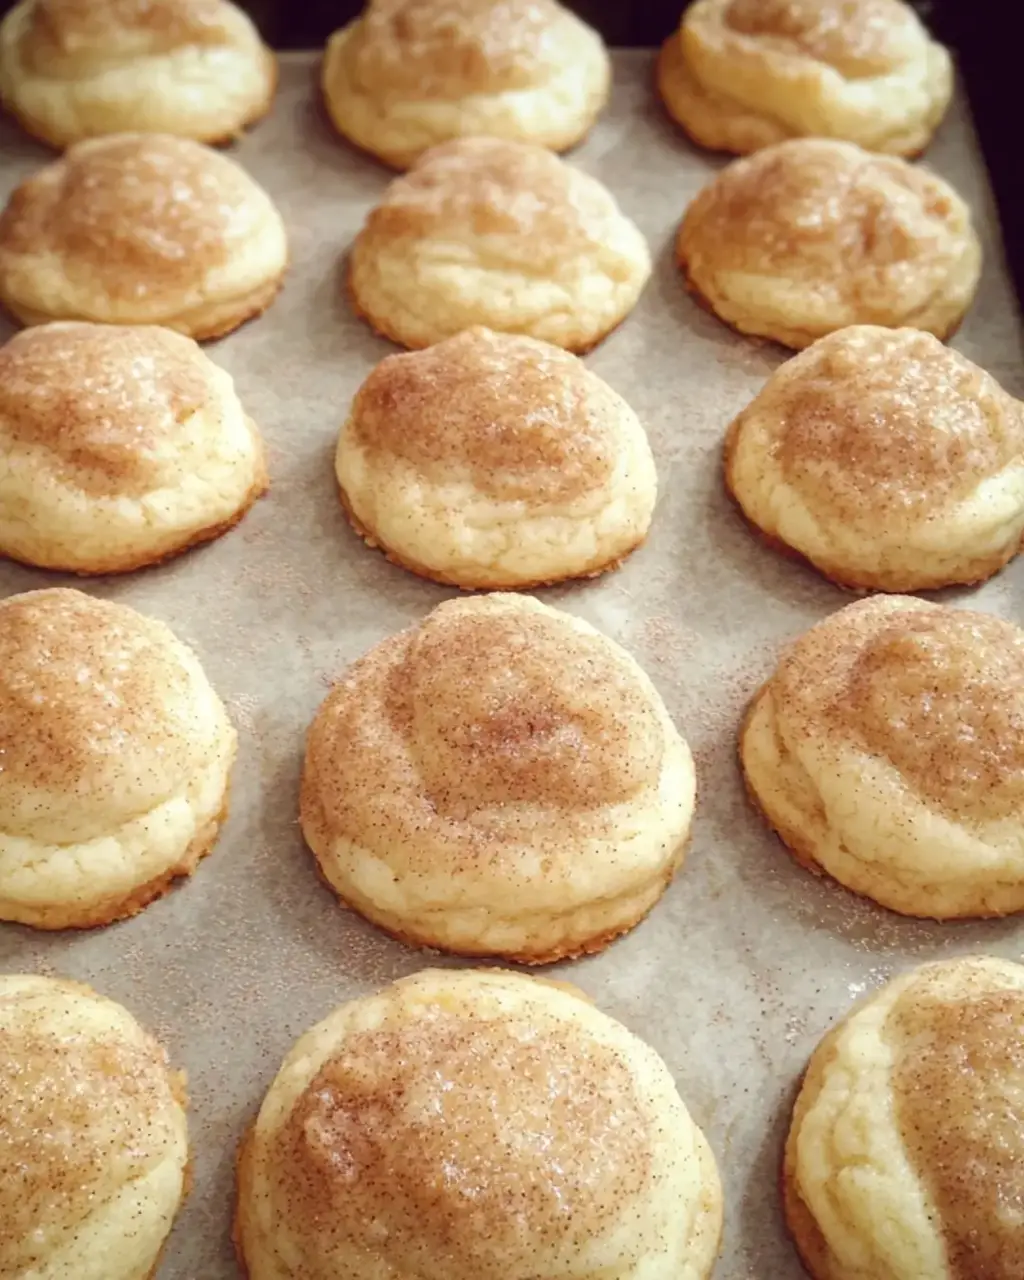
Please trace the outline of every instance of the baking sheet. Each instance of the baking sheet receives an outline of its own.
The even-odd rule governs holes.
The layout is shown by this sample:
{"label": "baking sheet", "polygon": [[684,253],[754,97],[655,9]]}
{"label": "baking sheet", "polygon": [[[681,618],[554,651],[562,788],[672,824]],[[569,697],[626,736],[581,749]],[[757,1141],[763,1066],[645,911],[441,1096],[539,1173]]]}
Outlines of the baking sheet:
{"label": "baking sheet", "polygon": [[[463,963],[407,949],[340,908],[317,876],[295,820],[304,731],[333,677],[377,640],[415,621],[453,593],[394,568],[352,535],[337,500],[332,461],[337,432],[359,382],[392,347],[352,317],[340,290],[339,261],[390,175],[334,138],[315,103],[312,56],[289,55],[274,112],[234,153],[278,202],[290,230],[293,264],[283,295],[263,318],[207,350],[235,376],[241,396],[271,445],[272,490],[235,532],[166,566],[121,578],[79,581],[0,564],[0,595],[67,582],[163,619],[196,649],[241,733],[230,820],[218,845],[193,878],[130,922],[86,934],[47,935],[0,924],[0,969],[70,975],[123,1002],[160,1036],[190,1079],[195,1185],[159,1270],[162,1280],[224,1280],[237,1274],[230,1241],[235,1145],[293,1040],[337,1004],[430,964]],[[587,362],[631,402],[648,429],[658,464],[661,495],[650,539],[619,571],[590,583],[546,590],[541,598],[589,620],[636,655],[660,690],[699,762],[699,798],[694,843],[683,870],[648,920],[600,956],[552,967],[658,1048],[716,1153],[726,1188],[726,1232],[716,1280],[795,1280],[803,1274],[782,1227],[775,1184],[788,1107],[804,1063],[827,1025],[893,972],[938,956],[979,951],[1020,959],[1024,922],[937,926],[901,920],[799,870],[745,803],[734,750],[741,710],[784,642],[850,599],[809,570],[774,554],[751,536],[723,493],[719,454],[725,426],[785,357],[782,349],[735,336],[688,299],[672,260],[673,233],[687,201],[724,161],[694,151],[663,117],[653,96],[651,55],[621,52],[611,105],[575,161],[608,184],[650,240],[657,269],[637,311]],[[1024,395],[1020,332],[982,167],[965,112],[953,110],[927,158],[972,204],[985,243],[986,267],[979,297],[953,345]],[[980,589],[941,595],[1024,621],[1024,561]],[[0,198],[50,154],[0,123]]]}

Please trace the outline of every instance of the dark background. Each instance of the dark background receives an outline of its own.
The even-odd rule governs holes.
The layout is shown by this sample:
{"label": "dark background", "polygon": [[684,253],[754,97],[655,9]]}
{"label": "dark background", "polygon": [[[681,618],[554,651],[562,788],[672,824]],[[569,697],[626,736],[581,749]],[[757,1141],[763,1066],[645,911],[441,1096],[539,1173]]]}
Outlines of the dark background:
{"label": "dark background", "polygon": [[[1016,281],[1018,301],[1024,300],[1024,167],[1018,163],[1024,126],[1024,113],[1020,105],[1024,71],[1018,55],[1020,44],[1016,31],[1019,20],[1018,0],[912,0],[937,37],[952,48],[957,57],[961,79],[969,98],[998,206],[1009,262]],[[241,0],[241,6],[254,17],[269,44],[279,49],[313,49],[322,46],[330,32],[356,15],[363,8],[362,0]],[[601,31],[610,45],[650,48],[660,43],[678,23],[685,0],[569,0],[570,7]],[[0,0],[0,16],[12,6],[13,0]]]}
{"label": "dark background", "polygon": [[[267,41],[279,48],[312,48],[322,44],[330,32],[359,13],[363,7],[363,0],[235,0],[258,21]],[[568,6],[601,31],[608,43],[617,46],[643,47],[658,44],[677,24],[686,0],[595,0],[565,0]],[[952,15],[957,9],[975,12],[965,0],[910,0],[936,31],[947,10]],[[0,0],[0,10],[9,6],[6,0]],[[1004,0],[1007,6],[1013,6],[1016,0]]]}

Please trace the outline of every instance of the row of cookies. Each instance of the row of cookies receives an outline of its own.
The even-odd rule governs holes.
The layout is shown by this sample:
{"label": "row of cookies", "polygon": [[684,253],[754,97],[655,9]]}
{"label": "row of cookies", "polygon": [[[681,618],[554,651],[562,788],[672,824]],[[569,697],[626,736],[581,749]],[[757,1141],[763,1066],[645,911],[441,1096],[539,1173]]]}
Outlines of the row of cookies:
{"label": "row of cookies", "polygon": [[[523,595],[495,593],[444,602],[418,624],[382,641],[346,670],[322,703],[308,732],[299,806],[302,831],[323,876],[345,903],[400,940],[457,953],[540,964],[600,950],[647,915],[683,861],[697,798],[692,756],[650,680],[626,651],[581,620]],[[1000,618],[901,596],[879,596],[841,608],[792,644],[754,701],[742,729],[740,754],[751,797],[800,861],[896,912],[935,919],[998,916],[1024,910],[1024,871],[1018,818],[1024,781],[1019,725],[1024,712],[1024,632]],[[226,812],[238,735],[195,655],[163,625],[125,606],[59,588],[11,596],[0,607],[0,918],[47,929],[95,927],[138,912],[211,850]]]}
{"label": "row of cookies", "polygon": [[[395,562],[426,578],[468,589],[520,589],[598,574],[616,566],[648,536],[657,500],[656,464],[643,426],[626,401],[571,353],[533,339],[472,327],[423,351],[389,355],[371,371],[355,395],[337,442],[335,469],[342,504],[355,531]],[[901,593],[981,581],[1017,554],[1024,531],[1024,406],[970,361],[921,330],[854,326],[829,334],[779,368],[725,432],[725,481],[745,516],[768,542],[803,557],[840,585]],[[123,572],[157,562],[229,529],[268,487],[264,446],[229,377],[192,340],[160,327],[54,323],[26,329],[0,348],[0,555],[38,567],[88,574]]]}
{"label": "row of cookies", "polygon": [[[657,87],[668,111],[701,146],[744,154],[792,137],[815,136],[847,140],[879,152],[910,156],[923,150],[948,106],[952,88],[951,59],[903,0],[800,0],[699,0],[685,11],[679,30],[663,45]],[[432,146],[463,136],[490,136],[566,150],[586,136],[609,96],[612,65],[600,35],[555,0],[370,0],[363,15],[332,35],[324,54],[320,85],[328,114],[342,136],[396,168],[407,168]],[[20,0],[0,26],[0,98],[31,134],[57,147],[129,129],[183,136],[206,142],[226,142],[268,111],[276,85],[276,63],[248,17],[228,0],[85,0]]]}
{"label": "row of cookies", "polygon": [[[394,560],[427,577],[469,588],[521,587],[592,575],[616,565],[647,536],[658,489],[654,461],[644,428],[626,402],[574,355],[537,341],[475,328],[424,352],[388,357],[364,380],[339,438],[336,465],[342,503],[356,529]],[[268,485],[264,446],[229,377],[192,340],[160,327],[55,323],[24,330],[0,348],[0,555],[37,567],[102,575],[140,568],[219,535],[240,518]]]}
{"label": "row of cookies", "polygon": [[[723,1195],[715,1158],[658,1053],[572,987],[505,971],[426,970],[336,1009],[295,1043],[268,1090],[238,1154],[234,1238],[242,1271],[253,1280],[370,1280],[383,1274],[453,1280],[610,1275],[649,1280],[709,1280],[723,1226]],[[1021,1195],[1022,1139],[1020,1127],[1024,966],[982,957],[926,965],[889,983],[842,1019],[813,1054],[791,1117],[782,1177],[782,1201],[789,1230],[814,1280],[938,1280],[1019,1275],[1023,1239],[1018,1216],[1005,1209]],[[78,984],[36,976],[0,976],[0,1077],[6,1117],[0,1133],[1,1270],[9,1275],[74,1275],[77,1280],[145,1280],[153,1274],[188,1185],[189,1147],[184,1077],[126,1009]]]}
{"label": "row of cookies", "polygon": [[[428,346],[475,325],[537,338],[580,352],[590,349],[631,313],[652,272],[651,253],[643,234],[602,184],[542,148],[479,136],[432,148],[407,174],[392,181],[360,230],[347,257],[347,285],[353,308],[378,331],[410,349]],[[982,252],[966,204],[944,180],[897,158],[870,155],[851,144],[806,138],[780,144],[728,165],[688,206],[677,239],[678,262],[693,293],[738,330],[798,348],[849,324],[910,325],[945,338],[959,325],[976,291]],[[117,324],[159,323],[201,340],[223,335],[271,305],[288,267],[285,225],[267,194],[231,160],[197,143],[164,135],[126,134],[80,144],[17,187],[0,216],[0,303],[23,324],[75,319]]]}

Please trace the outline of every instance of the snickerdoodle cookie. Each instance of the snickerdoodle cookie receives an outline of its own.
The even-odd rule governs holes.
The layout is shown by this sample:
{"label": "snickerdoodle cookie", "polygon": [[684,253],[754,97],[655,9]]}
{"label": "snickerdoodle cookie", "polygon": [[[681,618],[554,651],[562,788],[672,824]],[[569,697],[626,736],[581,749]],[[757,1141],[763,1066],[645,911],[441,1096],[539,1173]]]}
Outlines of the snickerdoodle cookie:
{"label": "snickerdoodle cookie", "polygon": [[802,555],[836,583],[856,588],[906,592],[981,581],[997,571],[1018,552],[1024,532],[1024,406],[975,364],[921,330],[854,326],[824,337],[780,367],[732,424],[726,442],[726,482],[746,516],[772,542]]}
{"label": "snickerdoodle cookie", "polygon": [[901,596],[879,596],[847,606],[812,628],[791,646],[753,702],[742,732],[741,757],[750,792],[767,819],[801,863],[901,914],[938,919],[996,916],[1024,910],[1024,730],[1024,630],[995,617]]}
{"label": "snickerdoodle cookie", "polygon": [[744,333],[766,337],[798,349],[833,331],[855,324],[918,328],[944,339],[959,325],[974,296],[981,270],[981,249],[967,205],[943,178],[899,158],[868,153],[853,144],[819,139],[802,139],[778,144],[731,163],[698,193],[686,212],[677,239],[677,258],[692,292],[722,320]]}
{"label": "snickerdoodle cookie", "polygon": [[122,134],[80,143],[17,187],[0,216],[0,304],[25,325],[73,319],[113,324],[160,324],[199,340],[222,336],[267,308],[280,289],[289,258],[284,224],[269,196],[231,158],[193,141],[166,135]]}
{"label": "snickerdoodle cookie", "polygon": [[28,1280],[151,1280],[187,1187],[189,1152],[183,1075],[171,1069],[163,1049],[122,1006],[75,982],[30,975],[1,975],[0,980],[0,1194],[0,1276]]}
{"label": "snickerdoodle cookie", "polygon": [[695,805],[693,758],[650,681],[629,654],[584,622],[525,596],[498,594],[448,601],[417,625],[377,644],[338,681],[321,706],[308,735],[301,796],[301,827],[323,874],[342,900],[385,929],[413,943],[471,955],[497,955],[532,964],[595,951],[634,926],[659,899],[682,859]]}
{"label": "snickerdoodle cookie", "polygon": [[0,918],[47,929],[94,927],[134,914],[167,889],[175,877],[189,875],[213,845],[226,812],[229,778],[236,750],[236,733],[194,654],[164,625],[125,606],[59,588],[15,595],[0,604]]}
{"label": "snickerdoodle cookie", "polygon": [[967,957],[925,965],[888,983],[854,1010],[823,1040],[811,1059],[795,1108],[786,1149],[783,1180],[786,1221],[813,1280],[1014,1280],[1024,1272],[1024,1222],[1014,1209],[1024,1198],[1024,1133],[1019,1120],[1024,1107],[1024,966],[995,958]]}
{"label": "snickerdoodle cookie", "polygon": [[362,15],[333,34],[326,49],[321,78],[325,106],[341,135],[396,168],[406,168],[431,146],[459,137],[492,136],[565,150],[585,137],[608,97],[611,77],[610,58],[599,34],[556,0],[370,0]]}
{"label": "snickerdoodle cookie", "polygon": [[871,151],[912,156],[925,148],[949,104],[953,85],[952,61],[946,49],[931,38],[912,7],[901,0],[697,0],[685,10],[680,27],[664,44],[658,64],[658,87],[667,110],[700,146],[743,154],[797,136],[829,137],[853,142]]}
{"label": "snickerdoodle cookie", "polygon": [[230,376],[206,357],[193,341],[168,329],[67,322],[29,328],[12,338],[0,351],[0,554],[39,567],[89,574],[121,572],[152,564],[218,535],[238,521],[267,487],[264,449],[258,431],[242,407]]}
{"label": "snickerdoodle cookie", "polygon": [[632,311],[651,273],[651,256],[644,237],[603,184],[541,147],[491,138],[469,138],[435,147],[421,157],[408,174],[393,181],[357,236],[349,261],[349,289],[355,308],[376,330],[409,348],[423,348],[475,325],[537,338],[580,353],[593,347]]}
{"label": "snickerdoodle cookie", "polygon": [[0,99],[30,133],[60,150],[84,139],[129,131],[172,134],[210,143],[227,141],[268,110],[277,81],[276,60],[243,10],[227,0],[19,0],[0,24]]}
{"label": "snickerdoodle cookie", "polygon": [[467,588],[519,588],[597,574],[616,565],[646,537],[656,500],[656,471],[645,431],[627,403],[574,355],[538,340],[473,328],[424,351],[387,357],[370,375],[357,394],[337,446],[336,469],[345,508],[358,532],[398,563],[423,576]]}
{"label": "snickerdoodle cookie", "polygon": [[249,1280],[409,1280],[592,1280],[707,1280],[714,1266],[722,1223],[722,1190],[713,1153],[676,1090],[671,1074],[656,1052],[574,989],[507,972],[446,969],[422,972],[340,1007],[298,1040],[272,1083],[240,1153],[235,1237]]}

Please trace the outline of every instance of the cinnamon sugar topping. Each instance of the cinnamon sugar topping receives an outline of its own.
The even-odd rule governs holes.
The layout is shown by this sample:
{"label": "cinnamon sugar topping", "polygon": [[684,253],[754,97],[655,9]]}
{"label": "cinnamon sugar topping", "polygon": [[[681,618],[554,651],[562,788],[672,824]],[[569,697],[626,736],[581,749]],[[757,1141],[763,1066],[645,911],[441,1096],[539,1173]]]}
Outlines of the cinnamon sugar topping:
{"label": "cinnamon sugar topping", "polygon": [[786,715],[787,733],[819,732],[823,724],[869,753],[889,761],[913,791],[932,806],[960,821],[990,822],[1018,814],[1024,801],[1024,631],[990,615],[932,605],[902,597],[885,597],[856,603],[831,616],[802,637],[784,658],[770,687],[777,706]]}
{"label": "cinnamon sugar topping", "polygon": [[385,88],[393,92],[423,98],[457,98],[480,92],[496,93],[525,88],[535,82],[551,61],[546,34],[562,15],[561,7],[548,0],[371,0],[352,36],[346,55],[354,83],[376,96]]}
{"label": "cinnamon sugar topping", "polygon": [[[371,846],[393,838],[416,843],[416,832],[442,837],[455,867],[478,859],[489,842],[521,839],[528,826],[533,841],[556,846],[580,813],[598,815],[656,782],[662,765],[665,733],[643,685],[603,638],[574,632],[563,618],[493,606],[493,596],[485,610],[460,601],[436,609],[420,627],[391,638],[366,655],[329,694],[310,732],[303,804],[321,806],[330,828]],[[390,789],[376,799],[384,779]]]}
{"label": "cinnamon sugar topping", "polygon": [[[407,1276],[473,1275],[477,1280],[528,1280],[530,1258],[552,1250],[579,1251],[645,1189],[651,1175],[649,1139],[630,1071],[614,1052],[569,1031],[522,1021],[497,1022],[430,1006],[417,1011],[414,1019],[352,1036],[303,1093],[280,1134],[271,1161],[291,1222],[309,1221],[308,1247],[325,1253],[344,1247],[377,1253],[386,1246],[388,1266]],[[310,1272],[328,1268],[310,1258]]]}
{"label": "cinnamon sugar topping", "polygon": [[169,331],[153,327],[118,327],[84,324],[65,324],[25,329],[0,350],[0,422],[7,440],[47,450],[56,478],[93,496],[140,496],[158,486],[165,467],[167,450],[182,433],[183,425],[210,399],[211,390],[202,355],[193,342]]}
{"label": "cinnamon sugar topping", "polygon": [[224,7],[222,0],[36,0],[29,29],[28,45],[34,63],[41,71],[55,58],[93,52],[101,54],[109,48],[112,31],[131,32],[146,37],[148,53],[158,53],[185,44],[218,44],[225,36],[223,23]]}
{"label": "cinnamon sugar topping", "polygon": [[[69,590],[45,590],[12,597],[0,603],[0,828],[12,834],[32,834],[41,839],[67,840],[69,822],[83,834],[94,835],[153,807],[186,777],[196,748],[192,673],[181,660],[168,630],[125,607]],[[200,748],[206,749],[206,736],[200,731]]]}
{"label": "cinnamon sugar topping", "polygon": [[907,28],[916,24],[908,6],[896,0],[731,0],[725,14],[725,25],[736,33],[757,38],[759,44],[783,54],[802,55],[833,67],[849,80],[882,76],[901,65]]}
{"label": "cinnamon sugar topping", "polygon": [[351,426],[354,437],[367,451],[385,453],[411,464],[422,475],[438,484],[466,474],[475,489],[497,500],[538,505],[572,501],[608,481],[614,466],[613,420],[627,410],[620,398],[570,354],[534,340],[476,328],[422,351],[388,357],[373,371],[360,390],[353,407]]}
{"label": "cinnamon sugar topping", "polygon": [[892,1077],[897,1118],[911,1163],[935,1204],[946,1246],[950,1280],[1019,1280],[1024,1273],[1024,1065],[1024,993],[1018,990],[978,991],[952,999],[932,989],[926,974],[902,995],[887,1017],[886,1036],[896,1054]]}
{"label": "cinnamon sugar topping", "polygon": [[895,615],[875,633],[853,664],[847,689],[847,723],[870,750],[888,758],[915,791],[943,811],[959,818],[992,821],[1018,814],[1024,801],[1024,631],[989,615],[937,608]]}
{"label": "cinnamon sugar topping", "polygon": [[828,295],[845,299],[862,323],[890,323],[893,290],[913,284],[925,300],[945,283],[950,266],[962,254],[967,212],[955,193],[938,177],[896,158],[869,154],[850,143],[804,138],[777,144],[730,165],[698,195],[687,211],[680,233],[680,255],[692,266],[696,257],[705,260],[719,277],[727,273],[783,275],[794,282],[816,282]]}
{"label": "cinnamon sugar topping", "polygon": [[[532,272],[559,274],[566,258],[617,240],[615,230],[623,219],[612,196],[600,183],[567,165],[545,148],[494,138],[465,138],[430,148],[405,176],[392,182],[368,218],[360,238],[389,242],[406,237],[423,237],[443,232],[450,241],[479,236],[493,237],[488,250],[499,256],[491,265],[498,268],[505,253],[518,265],[529,263]],[[609,255],[608,270],[628,272],[628,262]]]}
{"label": "cinnamon sugar topping", "polygon": [[929,334],[910,329],[890,330],[860,326],[824,338],[781,370],[746,412],[778,416],[778,457],[786,479],[825,522],[841,521],[847,526],[888,517],[924,518],[938,507],[955,503],[1024,454],[1024,405],[1003,391],[991,376]]}

